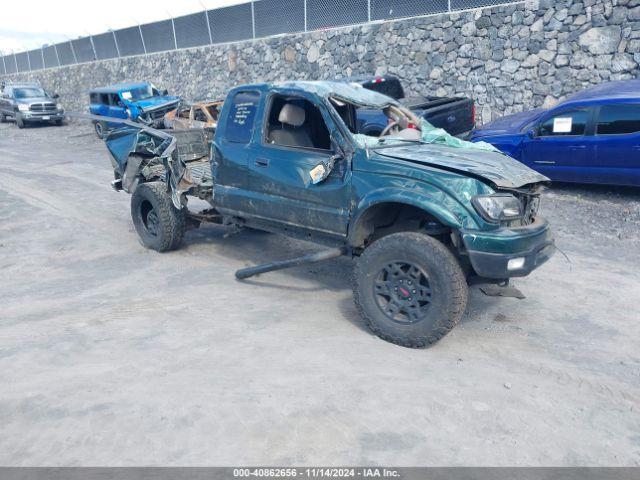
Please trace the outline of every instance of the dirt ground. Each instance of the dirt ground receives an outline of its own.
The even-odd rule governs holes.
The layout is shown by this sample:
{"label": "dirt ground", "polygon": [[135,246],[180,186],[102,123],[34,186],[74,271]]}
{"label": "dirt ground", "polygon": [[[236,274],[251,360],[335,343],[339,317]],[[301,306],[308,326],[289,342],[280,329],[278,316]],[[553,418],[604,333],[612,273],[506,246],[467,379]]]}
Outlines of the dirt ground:
{"label": "dirt ground", "polygon": [[245,232],[226,238],[223,227],[209,226],[188,233],[183,249],[162,255],[140,246],[129,217],[129,196],[109,188],[112,173],[104,144],[91,134],[89,125],[19,129],[12,124],[1,124],[0,139],[0,465],[366,465],[603,466],[640,466],[640,189],[555,186],[543,198],[543,211],[553,224],[561,251],[530,277],[513,282],[528,297],[524,300],[486,297],[474,286],[462,323],[438,344],[426,350],[405,349],[382,341],[366,331],[353,305],[350,288],[351,261],[341,260],[264,275],[241,284],[232,275],[240,267],[316,250],[315,246],[257,232]]}

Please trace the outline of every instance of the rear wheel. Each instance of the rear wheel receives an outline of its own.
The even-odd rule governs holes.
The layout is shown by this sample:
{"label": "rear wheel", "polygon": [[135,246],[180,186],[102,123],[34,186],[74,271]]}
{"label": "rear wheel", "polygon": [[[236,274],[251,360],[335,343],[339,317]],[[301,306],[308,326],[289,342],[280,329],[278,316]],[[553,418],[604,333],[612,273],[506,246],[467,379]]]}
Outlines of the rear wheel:
{"label": "rear wheel", "polygon": [[97,135],[99,139],[104,139],[105,133],[105,128],[102,122],[95,122],[94,124],[94,128]]}
{"label": "rear wheel", "polygon": [[458,323],[465,309],[467,300],[467,286],[465,277],[456,258],[442,243],[424,234],[413,232],[403,232],[389,235],[376,241],[363,252],[356,265],[354,272],[354,300],[369,328],[379,337],[396,344],[413,348],[425,347],[438,341]]}
{"label": "rear wheel", "polygon": [[20,114],[16,114],[15,121],[16,119],[16,124],[18,127],[18,128],[22,129],[25,127],[25,123],[21,115]]}
{"label": "rear wheel", "polygon": [[173,250],[179,247],[185,230],[186,220],[185,211],[176,209],[173,203],[164,183],[160,182],[152,182],[139,185],[133,193],[131,201],[131,213],[133,222],[143,246],[161,252]]}

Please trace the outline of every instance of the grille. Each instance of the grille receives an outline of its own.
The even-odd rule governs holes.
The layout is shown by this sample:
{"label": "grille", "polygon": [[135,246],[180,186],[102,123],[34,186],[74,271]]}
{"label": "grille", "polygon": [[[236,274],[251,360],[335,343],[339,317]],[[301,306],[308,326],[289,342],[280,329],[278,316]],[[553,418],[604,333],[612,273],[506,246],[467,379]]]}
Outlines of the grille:
{"label": "grille", "polygon": [[34,112],[51,112],[56,110],[56,104],[54,103],[34,103],[30,105],[30,110]]}

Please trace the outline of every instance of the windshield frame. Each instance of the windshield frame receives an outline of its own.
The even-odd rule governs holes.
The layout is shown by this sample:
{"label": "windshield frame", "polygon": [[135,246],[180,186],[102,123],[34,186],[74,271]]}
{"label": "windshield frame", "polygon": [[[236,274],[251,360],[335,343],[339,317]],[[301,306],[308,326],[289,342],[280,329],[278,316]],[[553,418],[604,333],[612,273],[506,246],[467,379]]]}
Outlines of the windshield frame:
{"label": "windshield frame", "polygon": [[[14,87],[13,92],[14,98],[22,100],[26,100],[36,98],[51,98],[43,88],[37,87],[33,87]],[[23,96],[18,92],[24,92],[27,91],[33,91],[37,93],[36,95]]]}
{"label": "windshield frame", "polygon": [[[121,100],[126,101],[134,102],[146,100],[151,98],[158,97],[162,96],[159,91],[151,83],[146,85],[142,85],[136,86],[132,88],[126,89],[119,92],[119,96]],[[134,95],[134,92],[141,92],[142,96]]]}

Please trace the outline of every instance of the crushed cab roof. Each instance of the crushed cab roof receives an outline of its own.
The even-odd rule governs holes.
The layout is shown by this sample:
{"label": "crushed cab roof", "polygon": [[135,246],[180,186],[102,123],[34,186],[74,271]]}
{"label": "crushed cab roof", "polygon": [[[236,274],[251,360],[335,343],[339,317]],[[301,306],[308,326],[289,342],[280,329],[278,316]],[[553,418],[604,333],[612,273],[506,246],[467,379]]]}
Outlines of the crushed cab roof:
{"label": "crushed cab roof", "polygon": [[364,88],[360,85],[336,81],[288,81],[284,82],[279,82],[264,85],[291,90],[296,90],[315,93],[320,96],[327,98],[333,97],[345,100],[356,104],[360,104],[370,106],[377,108],[383,108],[390,105],[397,105],[398,103],[394,99],[379,93]]}
{"label": "crushed cab roof", "polygon": [[149,86],[151,84],[148,82],[125,82],[111,85],[103,87],[94,88],[89,91],[92,93],[118,93],[122,91],[130,90],[136,88]]}

